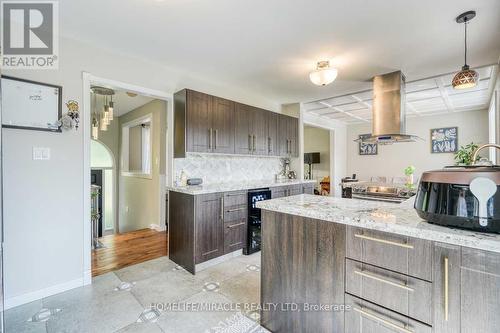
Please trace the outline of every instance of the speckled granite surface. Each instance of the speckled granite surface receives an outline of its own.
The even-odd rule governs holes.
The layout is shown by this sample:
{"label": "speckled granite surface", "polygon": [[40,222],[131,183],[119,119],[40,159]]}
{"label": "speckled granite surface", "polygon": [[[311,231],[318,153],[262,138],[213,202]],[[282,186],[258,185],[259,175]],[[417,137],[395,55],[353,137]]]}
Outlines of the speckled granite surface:
{"label": "speckled granite surface", "polygon": [[295,196],[264,201],[257,203],[257,207],[267,210],[343,224],[352,226],[398,234],[406,236],[457,245],[500,253],[500,234],[492,234],[475,232],[444,227],[430,224],[422,220],[417,214],[410,203],[396,204],[362,200],[337,198],[316,196],[304,194]]}
{"label": "speckled granite surface", "polygon": [[297,180],[275,181],[264,180],[262,181],[232,182],[210,184],[206,185],[194,186],[184,186],[186,187],[175,186],[167,187],[167,191],[172,191],[184,193],[193,195],[213,193],[234,191],[243,190],[263,188],[284,186],[288,185],[309,184],[314,184],[318,183],[314,180]]}

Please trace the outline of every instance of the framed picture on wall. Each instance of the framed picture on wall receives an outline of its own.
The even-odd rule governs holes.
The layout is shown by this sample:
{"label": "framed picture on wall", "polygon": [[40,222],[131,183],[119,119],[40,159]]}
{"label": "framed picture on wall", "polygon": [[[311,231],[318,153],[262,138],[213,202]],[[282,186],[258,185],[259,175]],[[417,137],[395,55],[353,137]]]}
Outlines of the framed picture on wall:
{"label": "framed picture on wall", "polygon": [[61,129],[56,125],[58,121],[62,116],[62,87],[55,85],[27,80],[6,76],[1,76],[1,82],[2,90],[1,94],[2,116],[2,127],[8,128],[57,132],[61,132]]}
{"label": "framed picture on wall", "polygon": [[458,127],[445,127],[443,128],[436,128],[430,130],[431,141],[431,153],[453,153],[457,151],[458,147]]}
{"label": "framed picture on wall", "polygon": [[371,134],[363,134],[359,135],[359,139],[361,139],[361,141],[359,141],[359,155],[377,155],[378,153],[378,144],[376,143],[371,143],[363,142],[362,140],[371,136]]}

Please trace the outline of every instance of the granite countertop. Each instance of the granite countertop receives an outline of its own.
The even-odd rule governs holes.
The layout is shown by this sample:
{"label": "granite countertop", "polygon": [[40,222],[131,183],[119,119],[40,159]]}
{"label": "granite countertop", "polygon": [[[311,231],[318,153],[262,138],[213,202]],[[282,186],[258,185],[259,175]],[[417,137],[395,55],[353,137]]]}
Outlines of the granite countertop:
{"label": "granite countertop", "polygon": [[194,195],[233,191],[263,188],[284,186],[288,185],[311,184],[316,184],[317,180],[286,180],[282,181],[266,180],[259,180],[255,181],[232,182],[189,186],[167,186],[167,190],[177,192]]}
{"label": "granite countertop", "polygon": [[427,223],[418,216],[410,200],[401,204],[351,199],[347,199],[304,194],[295,196],[258,202],[257,207],[266,210],[294,215],[375,230],[398,234],[405,236],[451,244],[472,248],[500,253],[500,234],[482,233],[445,227]]}

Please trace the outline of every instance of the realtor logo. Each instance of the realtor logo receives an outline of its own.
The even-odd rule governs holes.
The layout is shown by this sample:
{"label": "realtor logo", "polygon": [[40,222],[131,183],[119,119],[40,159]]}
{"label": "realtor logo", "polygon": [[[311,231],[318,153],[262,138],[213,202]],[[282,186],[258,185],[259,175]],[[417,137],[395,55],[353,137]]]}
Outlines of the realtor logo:
{"label": "realtor logo", "polygon": [[1,1],[1,7],[2,29],[1,41],[2,45],[2,67],[10,69],[58,69],[58,2],[54,1]]}

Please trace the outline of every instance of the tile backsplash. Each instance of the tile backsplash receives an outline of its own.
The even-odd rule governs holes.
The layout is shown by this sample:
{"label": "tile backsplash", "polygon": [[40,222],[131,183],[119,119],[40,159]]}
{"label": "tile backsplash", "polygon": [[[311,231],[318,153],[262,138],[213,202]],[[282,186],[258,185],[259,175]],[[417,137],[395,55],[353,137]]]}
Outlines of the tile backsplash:
{"label": "tile backsplash", "polygon": [[277,157],[262,157],[201,154],[189,153],[186,158],[178,158],[174,159],[175,179],[178,179],[182,170],[184,170],[189,178],[202,178],[204,184],[209,184],[225,182],[265,180],[274,180],[276,174],[281,171],[281,159]]}

